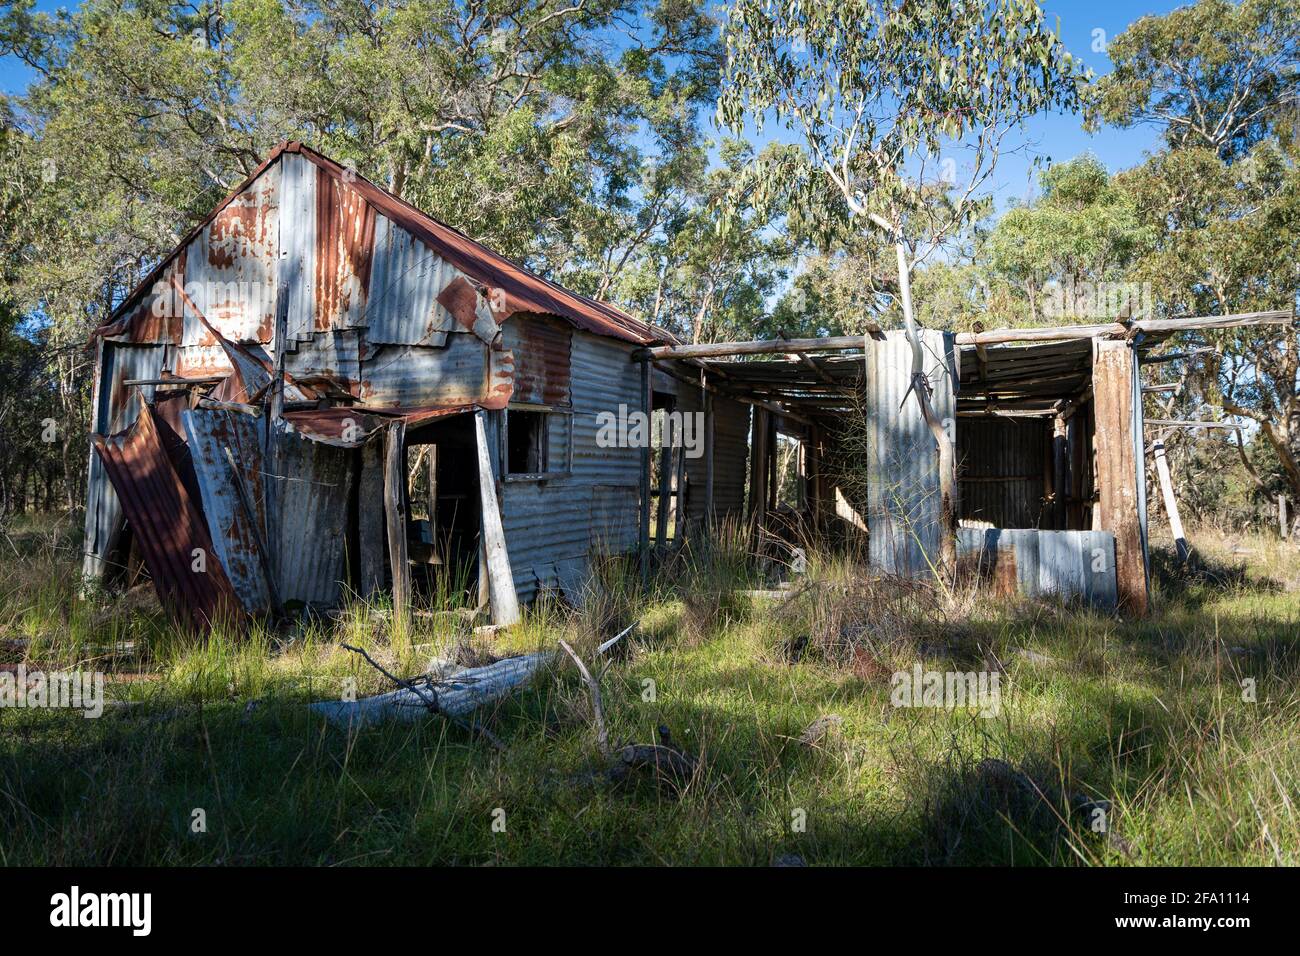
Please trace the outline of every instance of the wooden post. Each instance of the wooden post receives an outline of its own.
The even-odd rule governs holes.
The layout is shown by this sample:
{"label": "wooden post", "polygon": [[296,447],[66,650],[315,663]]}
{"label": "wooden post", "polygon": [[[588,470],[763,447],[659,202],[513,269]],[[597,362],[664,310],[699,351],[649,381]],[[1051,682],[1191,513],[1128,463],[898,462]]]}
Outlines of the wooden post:
{"label": "wooden post", "polygon": [[1185,537],[1178,504],[1175,496],[1164,444],[1165,435],[1160,435],[1153,444],[1153,456],[1162,492],[1163,500],[1180,562],[1186,562],[1189,556],[1189,550]]}
{"label": "wooden post", "polygon": [[705,530],[706,537],[711,536],[714,525],[714,447],[715,433],[714,400],[713,394],[705,390],[704,400],[705,432],[704,436],[705,482],[702,526]]}
{"label": "wooden post", "polygon": [[281,438],[277,425],[283,413],[283,391],[285,358],[287,335],[288,287],[281,281],[277,293],[274,336],[275,372],[270,387],[270,400],[267,404],[264,419],[264,458],[263,490],[266,536],[271,552],[268,556],[277,585],[283,583],[283,561],[279,552],[284,539],[281,516],[282,487],[279,483],[283,474],[280,446]]}
{"label": "wooden post", "polygon": [[[648,436],[640,451],[640,473],[639,488],[640,494],[639,541],[642,587],[647,588],[649,581],[650,501],[651,452]],[[648,422],[652,412],[651,365],[649,361],[641,361],[641,406]]]}
{"label": "wooden post", "polygon": [[1280,535],[1284,541],[1288,536],[1287,509],[1287,497],[1283,494],[1279,492],[1278,499],[1278,515]]}
{"label": "wooden post", "polygon": [[675,545],[680,545],[685,539],[687,533],[686,528],[686,492],[687,480],[685,466],[685,448],[683,444],[673,449],[675,460],[674,472],[673,519],[673,540]]}
{"label": "wooden post", "polygon": [[438,543],[437,532],[438,490],[437,479],[438,447],[435,443],[426,446],[425,462],[427,471],[427,502],[426,506],[430,527],[431,541],[436,549]]}
{"label": "wooden post", "polygon": [[1117,590],[1120,606],[1132,614],[1145,616],[1148,606],[1145,563],[1139,511],[1138,468],[1136,452],[1142,437],[1134,435],[1134,361],[1128,342],[1093,340],[1093,380],[1095,419],[1096,481],[1099,492],[1100,527],[1115,536]]}
{"label": "wooden post", "polygon": [[484,549],[490,590],[489,594],[493,623],[500,625],[511,625],[517,623],[520,617],[519,607],[508,556],[496,491],[496,481],[487,438],[487,413],[479,409],[475,414],[475,423],[480,491],[482,540]]}
{"label": "wooden post", "polygon": [[1053,487],[1055,526],[1057,530],[1066,530],[1068,526],[1067,501],[1070,487],[1067,422],[1063,415],[1057,415],[1054,420],[1052,441],[1054,454],[1053,467]]}
{"label": "wooden post", "polygon": [[667,410],[665,410],[663,431],[660,436],[661,445],[660,449],[655,537],[656,548],[661,547],[666,543],[668,514],[670,506],[672,466],[672,445],[666,444],[668,427]]}
{"label": "wooden post", "polygon": [[384,588],[384,554],[386,547],[385,514],[385,465],[384,440],[379,436],[373,436],[360,450],[360,472],[358,500],[360,595],[367,599]]}
{"label": "wooden post", "polygon": [[388,426],[385,442],[384,495],[389,554],[392,576],[394,635],[405,635],[410,609],[410,570],[406,537],[407,508],[406,504],[407,480],[405,457],[405,421],[397,420]]}

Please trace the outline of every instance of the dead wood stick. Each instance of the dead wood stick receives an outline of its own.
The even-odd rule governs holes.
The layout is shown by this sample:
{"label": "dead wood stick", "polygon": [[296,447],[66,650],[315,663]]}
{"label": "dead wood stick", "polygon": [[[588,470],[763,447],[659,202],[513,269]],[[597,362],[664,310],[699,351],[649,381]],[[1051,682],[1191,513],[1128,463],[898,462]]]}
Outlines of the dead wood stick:
{"label": "dead wood stick", "polygon": [[579,657],[564,640],[560,638],[559,643],[561,647],[574,661],[587,687],[591,701],[594,721],[597,733],[597,744],[602,756],[611,757],[607,727],[604,720],[602,700],[598,683],[592,676],[588,669]]}
{"label": "dead wood stick", "polygon": [[635,628],[639,622],[634,622],[614,637],[599,645],[597,649],[597,653],[604,654]]}

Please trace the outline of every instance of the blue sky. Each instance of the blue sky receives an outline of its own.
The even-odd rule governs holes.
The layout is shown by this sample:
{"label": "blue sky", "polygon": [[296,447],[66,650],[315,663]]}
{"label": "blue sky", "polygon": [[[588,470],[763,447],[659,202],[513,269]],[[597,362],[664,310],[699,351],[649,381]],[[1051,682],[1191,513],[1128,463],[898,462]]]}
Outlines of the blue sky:
{"label": "blue sky", "polygon": [[[1112,172],[1132,166],[1143,160],[1144,154],[1158,146],[1154,130],[1143,128],[1124,130],[1104,128],[1092,136],[1084,131],[1077,115],[1048,114],[1034,119],[1026,129],[1028,148],[1026,154],[1004,155],[995,173],[994,192],[1001,210],[1011,201],[1032,195],[1031,153],[1061,161],[1091,150]],[[1048,0],[1043,4],[1050,24],[1059,19],[1062,37],[1069,49],[1099,75],[1110,71],[1110,62],[1105,53],[1094,51],[1095,40],[1102,36],[1108,39],[1118,35],[1131,23],[1145,14],[1163,14],[1183,4],[1187,0],[1145,0],[1139,6],[1118,0]],[[0,89],[10,93],[20,93],[31,78],[30,71],[11,57],[0,57]],[[65,0],[37,0],[37,8],[47,11],[70,6]]]}

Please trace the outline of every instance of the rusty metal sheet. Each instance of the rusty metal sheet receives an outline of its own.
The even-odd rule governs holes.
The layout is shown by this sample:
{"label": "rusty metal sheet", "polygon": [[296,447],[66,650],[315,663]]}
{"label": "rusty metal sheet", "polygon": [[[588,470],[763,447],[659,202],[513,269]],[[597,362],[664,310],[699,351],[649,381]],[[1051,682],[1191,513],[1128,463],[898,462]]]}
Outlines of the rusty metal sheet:
{"label": "rusty metal sheet", "polygon": [[396,419],[402,419],[411,428],[436,419],[467,412],[479,407],[475,405],[460,405],[448,407],[379,409],[368,411],[360,407],[337,406],[323,409],[301,410],[286,413],[284,418],[298,433],[315,441],[346,448],[353,448],[363,446],[370,436]]}
{"label": "rusty metal sheet", "polygon": [[514,401],[567,407],[571,402],[571,347],[573,331],[566,323],[540,316],[515,315],[503,327],[503,342],[515,355]]}
{"label": "rusty metal sheet", "polygon": [[492,349],[474,336],[464,332],[447,336],[447,345],[440,349],[411,346],[369,347],[361,363],[360,399],[367,408],[449,406],[475,404],[488,408],[504,407],[513,389],[513,354]]}
{"label": "rusty metal sheet", "polygon": [[184,320],[182,303],[172,290],[172,280],[183,281],[186,262],[186,250],[182,247],[175,256],[166,262],[161,277],[138,297],[133,308],[122,313],[120,318],[101,328],[98,333],[107,339],[117,339],[138,344],[180,344],[183,338]]}
{"label": "rusty metal sheet", "polygon": [[[260,436],[261,421],[253,416],[224,410],[192,409],[184,412],[182,419],[200,492],[205,517],[214,548],[244,609],[250,613],[269,611],[271,602],[260,543],[265,540],[265,504],[261,493],[263,460]],[[231,458],[239,472],[237,481],[231,466]]]}
{"label": "rusty metal sheet", "polygon": [[[315,325],[316,332],[364,326],[367,290],[369,285],[375,238],[375,209],[342,177],[332,175],[325,169],[318,166],[316,185]],[[356,174],[345,173],[350,178]]]}
{"label": "rusty metal sheet", "polygon": [[184,290],[206,322],[199,321],[195,314],[187,314],[182,345],[215,345],[214,331],[230,341],[265,344],[272,341],[279,269],[279,212],[281,169],[277,163],[233,199],[193,238],[187,250]]}
{"label": "rusty metal sheet", "polygon": [[1117,607],[1115,537],[1103,531],[1043,531],[1032,529],[989,529],[961,528],[958,535],[958,554],[976,558],[981,575],[992,582],[995,593],[1002,596],[1021,595],[1038,598],[1053,598],[1065,601],[1080,601],[1105,610],[1113,610]]}
{"label": "rusty metal sheet", "polygon": [[154,582],[160,602],[177,618],[202,631],[219,621],[234,621],[240,605],[214,548],[202,511],[186,490],[170,459],[153,412],[146,404],[135,423],[127,432],[108,438],[93,436],[93,442],[116,492]]}

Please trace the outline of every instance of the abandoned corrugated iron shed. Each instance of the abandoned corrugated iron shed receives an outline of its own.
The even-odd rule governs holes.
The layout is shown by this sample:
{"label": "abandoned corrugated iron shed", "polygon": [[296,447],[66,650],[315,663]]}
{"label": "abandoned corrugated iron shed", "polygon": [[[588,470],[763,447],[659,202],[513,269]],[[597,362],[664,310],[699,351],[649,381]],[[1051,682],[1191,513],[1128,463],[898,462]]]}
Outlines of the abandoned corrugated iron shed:
{"label": "abandoned corrugated iron shed", "polygon": [[[167,608],[200,630],[218,619],[336,606],[348,596],[390,591],[402,610],[417,596],[476,588],[499,624],[515,620],[519,604],[548,589],[580,600],[594,554],[631,552],[704,534],[727,518],[745,522],[759,553],[788,545],[797,534],[868,534],[872,562],[885,572],[931,574],[948,545],[969,553],[1004,587],[1056,592],[1141,610],[1146,601],[1146,537],[1139,360],[1181,320],[1008,333],[872,332],[866,337],[687,346],[620,311],[539,278],[304,145],[287,142],[187,235],[95,333],[96,373],[86,524],[86,575],[98,580],[143,565]],[[700,448],[662,447],[655,482],[648,442],[608,441],[609,421],[698,412]],[[915,347],[924,350],[924,386],[957,451],[945,458],[910,392]],[[866,457],[868,482],[857,489],[843,465]],[[779,449],[796,462],[783,485]]]}

